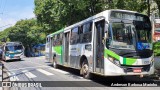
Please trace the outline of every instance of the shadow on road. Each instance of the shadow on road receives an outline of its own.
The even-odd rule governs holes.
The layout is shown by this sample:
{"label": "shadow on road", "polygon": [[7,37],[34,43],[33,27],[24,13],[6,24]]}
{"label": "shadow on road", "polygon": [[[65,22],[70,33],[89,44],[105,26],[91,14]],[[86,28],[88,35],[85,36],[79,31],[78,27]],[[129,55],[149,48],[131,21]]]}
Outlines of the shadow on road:
{"label": "shadow on road", "polygon": [[18,62],[23,61],[25,60],[16,59],[12,60],[3,61],[7,63],[12,62]]}
{"label": "shadow on road", "polygon": [[[160,81],[156,81],[151,78],[146,76],[142,78],[138,76],[104,76],[93,74],[91,74],[92,78],[89,79],[96,83],[101,84],[105,86],[111,86],[112,83],[119,83],[124,84],[131,83],[135,83],[139,84],[144,83],[154,83],[158,85],[159,87],[160,85]],[[66,74],[69,75],[74,78],[79,79],[81,78],[79,78],[80,76],[80,71],[76,69],[70,68],[66,67],[68,68],[62,66],[58,66],[58,69],[62,69],[61,70],[69,72],[71,74]]]}

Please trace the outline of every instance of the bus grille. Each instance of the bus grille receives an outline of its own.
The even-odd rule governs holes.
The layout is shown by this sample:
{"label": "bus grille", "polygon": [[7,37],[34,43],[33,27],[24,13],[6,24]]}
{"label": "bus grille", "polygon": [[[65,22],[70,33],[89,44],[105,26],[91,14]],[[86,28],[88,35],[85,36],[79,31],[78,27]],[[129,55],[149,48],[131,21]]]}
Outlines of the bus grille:
{"label": "bus grille", "polygon": [[141,71],[144,72],[148,72],[150,69],[150,65],[137,66],[132,66],[124,65],[120,67],[123,68],[125,72],[133,72],[133,69],[136,68],[141,68]]}

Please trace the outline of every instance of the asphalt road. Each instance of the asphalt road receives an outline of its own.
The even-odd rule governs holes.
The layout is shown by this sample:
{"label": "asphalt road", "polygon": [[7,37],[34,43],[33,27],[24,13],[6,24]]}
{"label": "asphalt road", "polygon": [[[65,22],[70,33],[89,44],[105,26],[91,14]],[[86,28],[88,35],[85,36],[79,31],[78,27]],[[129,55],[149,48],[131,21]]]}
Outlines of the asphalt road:
{"label": "asphalt road", "polygon": [[[22,86],[26,83],[35,83],[39,86],[38,87],[16,87],[16,83],[15,86],[10,88],[2,88],[5,90],[78,90],[101,90],[108,89],[106,90],[114,89],[118,90],[139,89],[145,89],[146,87],[111,87],[111,83],[112,85],[116,85],[117,81],[120,84],[125,86],[127,84],[131,82],[149,82],[159,85],[159,83],[157,84],[157,81],[159,80],[154,80],[148,77],[142,78],[130,76],[126,77],[106,77],[95,75],[94,74],[92,79],[86,79],[82,78],[79,74],[79,71],[74,69],[68,68],[66,68],[61,66],[60,65],[58,69],[54,69],[51,64],[47,61],[46,61],[44,57],[33,57],[29,58],[25,58],[20,61],[19,60],[13,61],[9,61],[7,62],[1,61],[4,65],[5,69],[4,67],[2,71],[3,77],[3,82],[9,81],[24,83],[20,85]],[[160,88],[160,87],[148,87],[146,88],[150,90],[154,88],[155,90],[159,90]],[[134,83],[137,84],[139,83]]]}

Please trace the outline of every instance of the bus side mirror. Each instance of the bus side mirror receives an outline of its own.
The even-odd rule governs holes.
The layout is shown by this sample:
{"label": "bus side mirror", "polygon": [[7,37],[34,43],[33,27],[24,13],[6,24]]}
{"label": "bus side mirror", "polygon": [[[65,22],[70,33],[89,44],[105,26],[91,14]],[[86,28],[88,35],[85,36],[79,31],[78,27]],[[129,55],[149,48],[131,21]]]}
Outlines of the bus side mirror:
{"label": "bus side mirror", "polygon": [[106,47],[109,48],[110,44],[110,38],[107,38],[106,41]]}

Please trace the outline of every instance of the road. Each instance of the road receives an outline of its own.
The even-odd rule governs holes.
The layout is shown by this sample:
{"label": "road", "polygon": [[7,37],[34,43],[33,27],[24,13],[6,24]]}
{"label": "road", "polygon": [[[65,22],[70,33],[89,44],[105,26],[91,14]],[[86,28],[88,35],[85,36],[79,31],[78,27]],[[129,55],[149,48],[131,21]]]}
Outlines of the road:
{"label": "road", "polygon": [[[65,90],[63,89],[72,90],[98,90],[107,90],[114,89],[118,90],[139,89],[143,89],[146,87],[110,87],[111,85],[110,81],[111,83],[112,81],[114,85],[117,81],[124,84],[128,84],[128,82],[136,81],[140,82],[141,81],[148,81],[156,84],[157,83],[156,79],[155,81],[149,78],[142,78],[130,76],[128,77],[104,77],[96,75],[95,76],[94,74],[92,79],[86,79],[82,78],[79,74],[79,71],[74,69],[68,68],[66,68],[61,66],[60,65],[58,69],[54,69],[51,64],[52,63],[47,62],[44,57],[33,57],[29,58],[25,58],[20,61],[16,60],[17,61],[9,61],[7,62],[1,61],[4,65],[5,68],[3,70],[3,81],[12,81],[16,82],[27,81],[24,83],[33,82],[34,82],[42,83],[37,85],[42,86],[42,87],[30,87],[25,88],[17,87],[8,88],[4,88],[4,90],[9,90],[7,89],[14,90]],[[155,88],[155,90],[159,90],[159,87],[147,87],[147,89],[151,89]],[[44,86],[50,86],[48,87],[43,87]]]}

